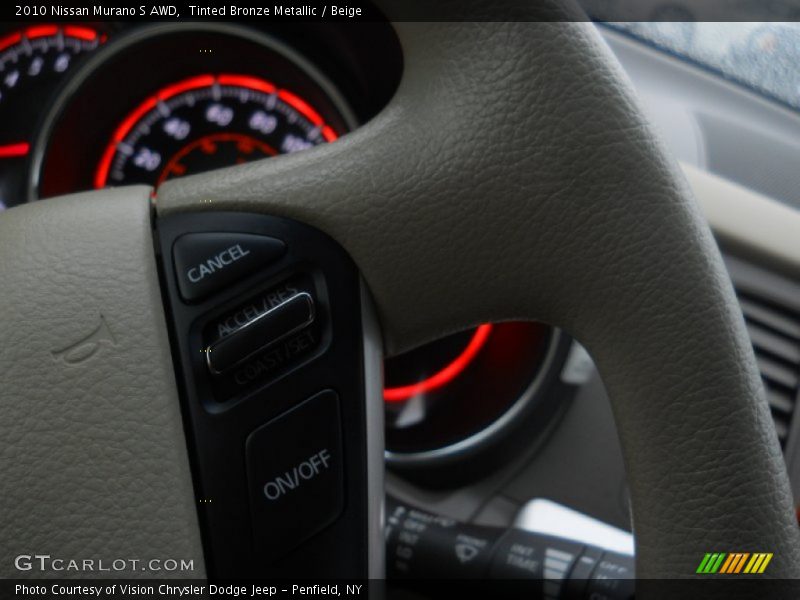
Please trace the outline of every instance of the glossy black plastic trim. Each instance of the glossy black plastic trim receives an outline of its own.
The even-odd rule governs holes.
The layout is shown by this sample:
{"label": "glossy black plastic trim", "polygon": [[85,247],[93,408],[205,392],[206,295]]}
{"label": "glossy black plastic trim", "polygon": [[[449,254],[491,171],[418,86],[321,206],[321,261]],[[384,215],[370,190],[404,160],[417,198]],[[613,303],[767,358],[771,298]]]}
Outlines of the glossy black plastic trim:
{"label": "glossy black plastic trim", "polygon": [[[351,259],[332,239],[317,230],[291,220],[242,213],[210,212],[180,214],[156,220],[157,245],[178,380],[181,390],[186,433],[190,451],[208,574],[213,579],[244,578],[364,578],[368,572],[368,514],[365,388],[360,277]],[[339,397],[345,506],[340,516],[312,538],[272,559],[258,550],[254,543],[244,445],[250,433],[325,389],[334,390]],[[287,282],[295,282],[314,298],[316,342],[311,350],[262,379],[233,393],[218,384],[206,363],[209,330],[220,319],[254,298],[259,298]],[[234,231],[274,237],[287,243],[287,252],[281,259],[194,305],[181,301],[170,251],[179,235],[206,231]]]}

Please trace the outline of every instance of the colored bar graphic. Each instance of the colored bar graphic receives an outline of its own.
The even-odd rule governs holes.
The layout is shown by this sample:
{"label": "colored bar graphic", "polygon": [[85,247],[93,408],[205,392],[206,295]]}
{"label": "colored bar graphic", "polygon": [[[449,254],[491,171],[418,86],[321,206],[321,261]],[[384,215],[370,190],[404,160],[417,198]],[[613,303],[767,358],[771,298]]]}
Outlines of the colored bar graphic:
{"label": "colored bar graphic", "polygon": [[759,554],[754,554],[751,559],[748,563],[744,570],[744,573],[751,573],[753,569],[757,564],[759,562],[760,556]]}
{"label": "colored bar graphic", "polygon": [[761,562],[758,572],[760,574],[765,572],[767,566],[771,560],[773,556],[773,553],[767,553],[764,558],[763,562]]}
{"label": "colored bar graphic", "polygon": [[706,553],[703,559],[698,567],[696,571],[696,573],[705,573],[707,564],[709,562],[711,554],[707,553]]}
{"label": "colored bar graphic", "polygon": [[773,553],[706,553],[698,567],[695,573],[702,574],[762,574],[773,557]]}
{"label": "colored bar graphic", "polygon": [[726,553],[707,553],[697,570],[696,573],[712,574],[717,572],[726,556]]}
{"label": "colored bar graphic", "polygon": [[745,562],[749,556],[749,553],[745,553],[743,554],[742,554],[740,559],[737,564],[733,572],[738,574],[739,573],[740,573],[742,569],[745,564]]}
{"label": "colored bar graphic", "polygon": [[752,558],[745,568],[744,573],[760,574],[764,572],[773,555],[772,553],[757,553],[753,554]]}
{"label": "colored bar graphic", "polygon": [[726,555],[725,553],[720,553],[719,556],[712,567],[711,573],[716,573],[720,567]]}
{"label": "colored bar graphic", "polygon": [[749,553],[732,553],[728,555],[728,559],[722,567],[719,572],[723,574],[731,574],[739,572],[744,564],[745,561],[749,555]]}
{"label": "colored bar graphic", "polygon": [[729,573],[732,565],[738,558],[738,554],[731,554],[730,553],[720,569],[720,573]]}

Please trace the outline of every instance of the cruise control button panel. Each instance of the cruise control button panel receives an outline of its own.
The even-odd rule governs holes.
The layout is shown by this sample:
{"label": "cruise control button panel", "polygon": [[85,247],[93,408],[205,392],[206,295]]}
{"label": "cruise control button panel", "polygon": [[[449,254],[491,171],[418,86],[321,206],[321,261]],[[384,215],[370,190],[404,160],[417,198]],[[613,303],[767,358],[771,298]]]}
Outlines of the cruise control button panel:
{"label": "cruise control button panel", "polygon": [[214,374],[222,374],[256,354],[311,325],[314,319],[314,303],[310,294],[303,292],[295,295],[247,322],[227,336],[208,346],[206,350],[206,360],[210,371]]}
{"label": "cruise control button panel", "polygon": [[209,383],[216,402],[223,403],[235,401],[256,387],[267,385],[291,371],[301,367],[324,350],[325,333],[328,327],[326,310],[317,306],[317,296],[323,292],[316,287],[312,275],[302,273],[252,294],[242,302],[214,317],[203,329],[199,351],[203,354],[210,379]]}
{"label": "cruise control button panel", "polygon": [[175,270],[182,299],[190,302],[199,300],[274,262],[284,254],[286,246],[281,240],[265,236],[234,232],[187,233],[175,240],[173,251]]}
{"label": "cruise control button panel", "polygon": [[361,277],[347,253],[325,233],[292,220],[254,214],[209,211],[156,218],[157,246],[175,367],[201,523],[208,576],[215,579],[266,578],[322,579],[367,577],[369,561],[368,523],[374,523],[375,508],[367,494],[367,421]]}
{"label": "cruise control button panel", "polygon": [[335,392],[327,389],[253,432],[246,441],[246,453],[253,524],[254,544],[268,558],[274,558],[288,553],[337,519],[344,507],[344,490],[341,433],[339,421],[339,400]]}

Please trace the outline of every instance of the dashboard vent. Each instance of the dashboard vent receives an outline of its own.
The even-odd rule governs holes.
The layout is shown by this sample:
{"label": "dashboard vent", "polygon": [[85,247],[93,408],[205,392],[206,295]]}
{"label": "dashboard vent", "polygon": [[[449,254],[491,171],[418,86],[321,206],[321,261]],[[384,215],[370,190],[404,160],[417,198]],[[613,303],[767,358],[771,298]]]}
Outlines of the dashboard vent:
{"label": "dashboard vent", "polygon": [[789,434],[791,422],[800,390],[800,314],[784,307],[770,302],[756,295],[737,289],[737,293],[765,387],[768,401],[781,445],[785,446]]}

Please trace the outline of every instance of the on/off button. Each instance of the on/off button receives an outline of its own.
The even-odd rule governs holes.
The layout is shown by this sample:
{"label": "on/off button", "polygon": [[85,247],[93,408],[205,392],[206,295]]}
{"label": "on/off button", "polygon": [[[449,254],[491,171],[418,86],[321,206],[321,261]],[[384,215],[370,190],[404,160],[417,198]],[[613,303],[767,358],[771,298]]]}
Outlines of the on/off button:
{"label": "on/off button", "polygon": [[272,560],[288,553],[338,519],[344,509],[344,469],[338,395],[332,390],[325,390],[252,432],[246,441],[246,458],[250,490],[250,498],[255,550],[266,560]]}
{"label": "on/off button", "polygon": [[268,236],[231,232],[187,233],[176,240],[173,247],[173,255],[179,290],[185,301],[197,301],[228,286],[277,260],[285,253],[286,247],[282,241]]}

